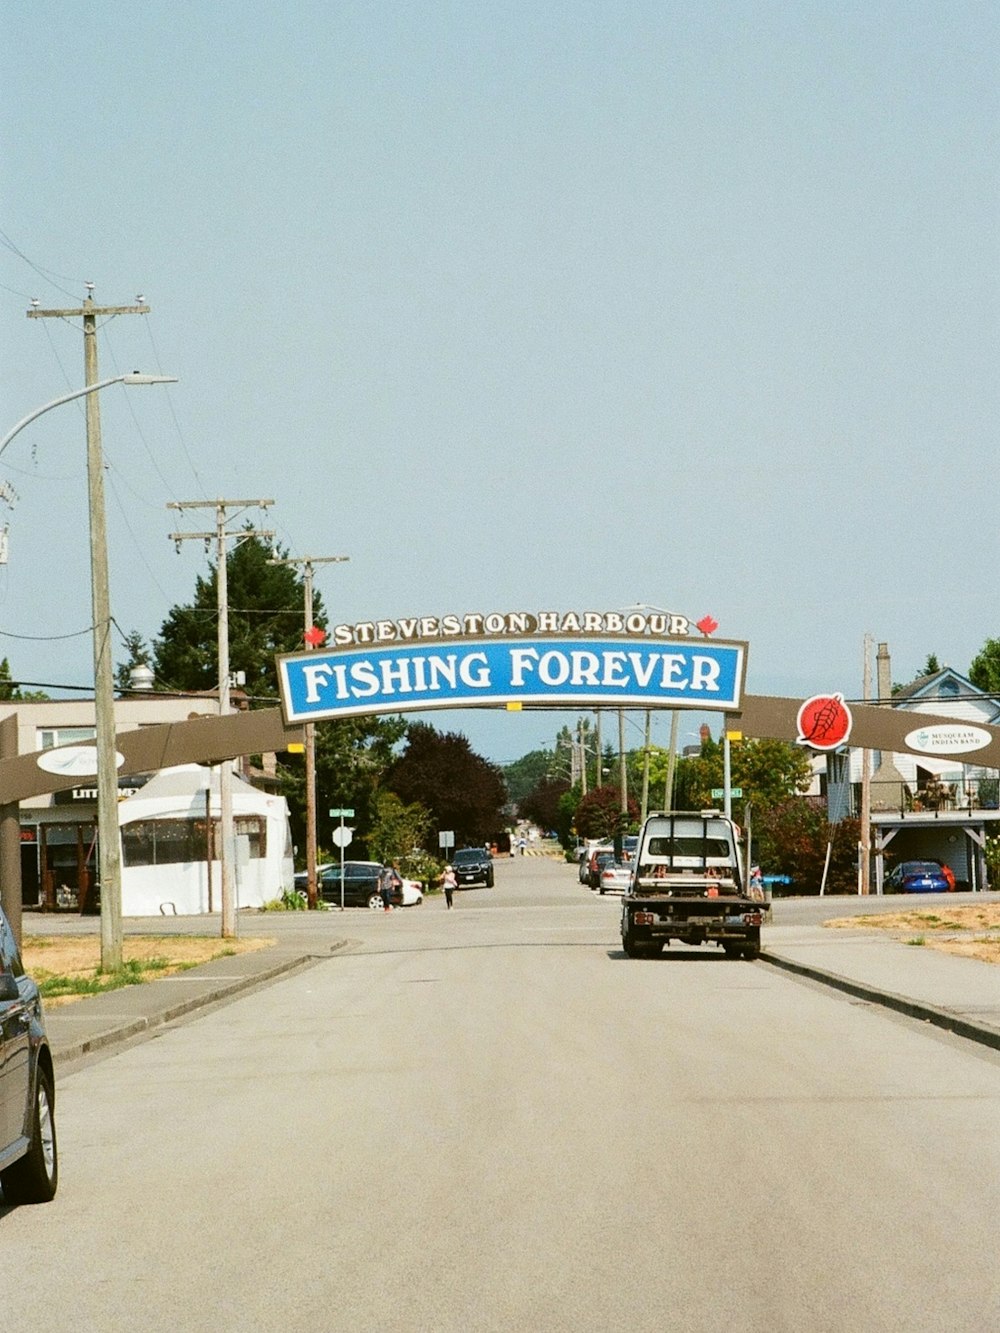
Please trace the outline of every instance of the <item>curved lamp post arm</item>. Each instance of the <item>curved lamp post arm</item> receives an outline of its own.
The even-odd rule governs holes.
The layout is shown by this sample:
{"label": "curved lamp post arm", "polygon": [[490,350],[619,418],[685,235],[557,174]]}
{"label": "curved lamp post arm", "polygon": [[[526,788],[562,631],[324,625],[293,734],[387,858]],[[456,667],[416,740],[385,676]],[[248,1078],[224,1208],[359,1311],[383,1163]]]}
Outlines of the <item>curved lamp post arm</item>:
{"label": "curved lamp post arm", "polygon": [[55,399],[34,410],[17,423],[0,441],[0,455],[20,431],[42,414],[69,401],[97,391],[116,383],[131,385],[142,385],[177,382],[177,377],[146,374],[136,371],[102,380],[95,383],[70,392]]}

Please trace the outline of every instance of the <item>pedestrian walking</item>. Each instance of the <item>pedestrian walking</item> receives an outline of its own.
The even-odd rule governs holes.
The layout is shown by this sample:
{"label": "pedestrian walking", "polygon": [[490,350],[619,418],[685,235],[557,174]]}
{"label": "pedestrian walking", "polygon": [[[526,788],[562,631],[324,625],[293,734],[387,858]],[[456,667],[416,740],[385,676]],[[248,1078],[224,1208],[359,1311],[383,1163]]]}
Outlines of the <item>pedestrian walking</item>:
{"label": "pedestrian walking", "polygon": [[385,912],[390,912],[392,908],[392,895],[395,888],[402,883],[395,862],[391,865],[383,866],[379,876],[379,891]]}
{"label": "pedestrian walking", "polygon": [[453,893],[457,883],[457,878],[454,869],[449,863],[445,868],[441,878],[446,900],[447,909],[451,910],[453,906]]}

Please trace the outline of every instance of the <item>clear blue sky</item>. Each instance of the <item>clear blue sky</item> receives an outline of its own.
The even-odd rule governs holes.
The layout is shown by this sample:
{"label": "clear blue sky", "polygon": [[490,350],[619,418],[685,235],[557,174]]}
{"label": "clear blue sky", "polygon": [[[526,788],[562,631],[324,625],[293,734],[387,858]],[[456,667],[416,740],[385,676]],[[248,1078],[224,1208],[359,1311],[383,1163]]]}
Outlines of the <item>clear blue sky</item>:
{"label": "clear blue sky", "polygon": [[[113,613],[120,628],[151,636],[208,565],[198,542],[174,554],[169,500],[274,497],[270,522],[292,554],[349,554],[352,563],[321,570],[316,583],[335,620],[504,609],[610,609],[641,601],[720,620],[720,635],[750,641],[748,689],[763,694],[860,693],[863,634],[889,642],[896,679],[912,678],[930,652],[964,672],[986,637],[998,636],[995,468],[998,409],[998,89],[1000,6],[963,0],[667,0],[245,4],[40,0],[5,7],[0,103],[2,428],[83,380],[80,327],[24,318],[30,297],[47,307],[78,304],[90,280],[101,303],[151,302],[151,316],[116,319],[102,330],[101,373],[141,367],[179,375],[175,387],[103,392]],[[0,459],[0,477],[16,486],[8,565],[0,570],[0,650],[17,678],[82,685],[91,680],[83,412],[75,403],[43,416]],[[428,720],[464,731],[479,751],[504,762],[554,738],[561,716],[470,713]]]}

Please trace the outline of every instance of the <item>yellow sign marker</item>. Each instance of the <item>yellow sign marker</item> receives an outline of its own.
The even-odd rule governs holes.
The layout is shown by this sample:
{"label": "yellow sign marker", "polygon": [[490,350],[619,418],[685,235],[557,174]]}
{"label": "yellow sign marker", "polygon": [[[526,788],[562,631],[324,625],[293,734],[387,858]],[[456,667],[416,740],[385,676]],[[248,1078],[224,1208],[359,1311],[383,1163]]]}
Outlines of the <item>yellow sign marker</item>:
{"label": "yellow sign marker", "polygon": [[522,711],[522,703],[519,701],[508,701],[506,705],[506,711]]}

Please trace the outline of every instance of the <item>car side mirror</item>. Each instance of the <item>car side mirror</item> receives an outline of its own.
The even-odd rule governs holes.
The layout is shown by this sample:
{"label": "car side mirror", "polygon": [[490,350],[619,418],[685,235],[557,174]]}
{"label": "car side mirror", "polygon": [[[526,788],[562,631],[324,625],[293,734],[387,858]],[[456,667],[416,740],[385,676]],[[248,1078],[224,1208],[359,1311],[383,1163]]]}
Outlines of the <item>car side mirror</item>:
{"label": "car side mirror", "polygon": [[14,1001],[20,998],[20,993],[17,980],[12,973],[7,971],[0,973],[0,1002]]}

